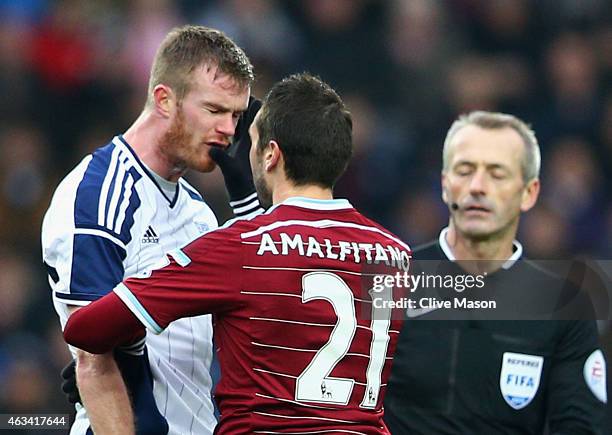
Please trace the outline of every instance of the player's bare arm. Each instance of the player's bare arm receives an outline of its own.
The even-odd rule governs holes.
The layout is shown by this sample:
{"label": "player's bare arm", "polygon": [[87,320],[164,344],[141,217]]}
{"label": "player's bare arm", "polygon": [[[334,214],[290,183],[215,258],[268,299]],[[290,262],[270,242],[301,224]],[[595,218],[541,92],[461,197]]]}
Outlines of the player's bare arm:
{"label": "player's bare arm", "polygon": [[[77,383],[83,404],[87,410],[93,430],[97,435],[104,434],[114,434],[121,433],[130,435],[134,433],[134,419],[127,390],[112,353],[93,354],[77,348],[76,353],[76,371]],[[72,315],[82,307],[71,306],[70,311]]]}

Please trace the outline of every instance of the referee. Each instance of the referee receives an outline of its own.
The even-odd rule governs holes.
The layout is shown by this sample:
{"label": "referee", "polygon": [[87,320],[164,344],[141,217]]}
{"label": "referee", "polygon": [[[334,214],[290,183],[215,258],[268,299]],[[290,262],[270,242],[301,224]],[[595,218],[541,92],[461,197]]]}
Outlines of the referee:
{"label": "referee", "polygon": [[[542,434],[547,426],[550,434],[601,434],[606,401],[605,360],[599,348],[595,320],[483,320],[485,310],[462,311],[473,317],[450,320],[434,306],[407,310],[407,318],[400,336],[385,401],[385,421],[393,434]],[[444,271],[456,275],[485,273],[488,290],[494,289],[497,301],[510,301],[514,317],[493,317],[499,319],[524,319],[530,316],[520,309],[553,313],[564,295],[562,282],[524,258],[521,244],[515,239],[521,214],[535,206],[539,191],[540,150],[533,131],[522,121],[511,115],[486,112],[473,112],[462,116],[451,126],[444,144],[442,177],[443,199],[450,209],[449,225],[441,231],[438,239],[414,252],[415,265],[443,264]],[[455,288],[446,293],[457,293]]]}

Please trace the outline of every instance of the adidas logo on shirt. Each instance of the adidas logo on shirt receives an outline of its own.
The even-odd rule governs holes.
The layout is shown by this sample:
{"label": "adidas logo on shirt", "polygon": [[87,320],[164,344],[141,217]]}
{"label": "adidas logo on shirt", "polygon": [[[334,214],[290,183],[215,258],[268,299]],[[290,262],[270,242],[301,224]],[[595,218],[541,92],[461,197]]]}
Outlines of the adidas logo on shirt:
{"label": "adidas logo on shirt", "polygon": [[142,243],[144,244],[149,243],[155,243],[155,244],[159,243],[159,238],[157,234],[152,227],[153,226],[148,226],[148,227],[142,239]]}

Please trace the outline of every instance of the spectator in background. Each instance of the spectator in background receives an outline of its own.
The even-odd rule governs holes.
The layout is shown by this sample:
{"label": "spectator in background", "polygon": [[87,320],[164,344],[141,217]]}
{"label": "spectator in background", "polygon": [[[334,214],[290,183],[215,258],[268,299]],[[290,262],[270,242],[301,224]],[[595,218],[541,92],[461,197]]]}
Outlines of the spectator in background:
{"label": "spectator in background", "polygon": [[604,226],[606,206],[606,197],[602,187],[603,176],[593,156],[593,146],[588,142],[579,138],[569,137],[562,137],[552,146],[546,171],[549,184],[544,187],[546,194],[545,204],[552,208],[565,220],[568,231],[563,233],[568,241],[570,250],[568,255],[579,255],[591,252],[596,252],[600,249],[601,236],[604,232]]}
{"label": "spectator in background", "polygon": [[[146,89],[148,75],[150,68],[149,59],[153,58],[160,43],[171,29],[179,24],[181,20],[175,2],[168,0],[158,0],[152,1],[144,0],[130,1],[126,16],[127,22],[127,29],[124,35],[124,41],[123,48],[119,54],[124,68],[123,72],[134,88],[139,90]],[[134,103],[140,104],[141,99]]]}
{"label": "spectator in background", "polygon": [[25,122],[21,124],[16,123],[0,131],[0,202],[0,236],[9,242],[11,246],[26,249],[34,249],[38,244],[38,239],[31,231],[32,226],[38,226],[44,213],[44,204],[48,202],[52,193],[51,188],[56,176],[51,170],[50,163],[49,147],[43,132],[34,125]]}
{"label": "spectator in background", "polygon": [[[338,183],[338,190],[368,208],[372,217],[386,217],[395,204],[398,196],[402,189],[402,184],[398,179],[403,169],[402,164],[406,155],[412,151],[411,143],[405,136],[400,124],[398,117],[390,115],[384,116],[377,112],[372,102],[361,94],[355,93],[349,93],[345,98],[355,120],[354,139],[354,155],[346,175]],[[378,185],[386,185],[385,189],[381,190]],[[386,152],[380,152],[381,147]],[[367,173],[369,177],[362,177]],[[378,181],[372,184],[373,179]]]}
{"label": "spectator in background", "polygon": [[[439,202],[439,192],[431,189],[423,188],[411,189],[398,198],[399,205],[396,210],[395,224],[405,230],[399,235],[404,240],[414,240],[414,244],[418,246],[427,242],[431,239],[431,235],[436,233],[444,225],[443,212],[444,205]],[[401,225],[409,221],[411,225]]]}
{"label": "spectator in background", "polygon": [[278,1],[272,0],[228,0],[220,3],[214,3],[201,14],[199,21],[204,24],[218,28],[228,34],[233,35],[235,41],[248,52],[252,57],[256,57],[262,65],[266,65],[275,71],[275,75],[280,75],[299,59],[303,49],[301,32],[293,25],[284,9],[278,6]]}
{"label": "spectator in background", "polygon": [[[40,314],[48,299],[48,293],[45,288],[44,280],[33,266],[23,260],[16,249],[8,250],[4,245],[0,250],[0,308],[0,409],[3,413],[64,412],[62,405],[64,401],[57,386],[57,377],[48,375],[48,370],[60,371],[68,352],[62,339],[63,348],[58,350],[52,347],[46,333],[49,325],[46,317]],[[52,325],[56,338],[61,337],[56,325]]]}
{"label": "spectator in background", "polygon": [[546,48],[544,56],[546,79],[543,90],[548,91],[546,112],[541,111],[539,117],[540,125],[537,131],[542,131],[542,141],[546,144],[550,143],[560,136],[573,136],[584,137],[590,140],[594,139],[597,129],[598,115],[601,111],[603,101],[599,78],[598,60],[595,53],[594,44],[590,37],[576,33],[564,32],[554,38]]}
{"label": "spectator in background", "polygon": [[570,253],[571,240],[566,236],[571,234],[567,223],[563,216],[553,209],[548,206],[542,204],[526,215],[520,232],[526,247],[532,258],[556,260],[555,259],[567,258]]}

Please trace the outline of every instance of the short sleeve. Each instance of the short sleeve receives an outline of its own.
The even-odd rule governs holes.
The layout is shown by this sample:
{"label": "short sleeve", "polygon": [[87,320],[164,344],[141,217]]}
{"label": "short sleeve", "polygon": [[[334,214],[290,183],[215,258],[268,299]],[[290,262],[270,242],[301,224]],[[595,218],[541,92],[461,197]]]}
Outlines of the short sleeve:
{"label": "short sleeve", "polygon": [[[582,320],[578,321],[561,321],[563,335],[552,361],[548,394],[548,409],[551,434],[600,434],[602,430],[601,426],[605,411],[605,362],[602,355],[598,348],[597,328],[594,321]],[[600,374],[601,386],[596,385],[597,379],[592,376]],[[595,367],[598,362],[600,368]],[[600,359],[595,361],[600,354]]]}
{"label": "short sleeve", "polygon": [[160,333],[173,321],[180,318],[212,313],[222,313],[239,307],[241,303],[240,293],[242,286],[241,278],[242,266],[242,257],[239,237],[224,230],[215,230],[204,235],[182,248],[170,252],[162,263],[158,264],[158,268],[127,280],[115,287],[114,291],[140,321],[152,332]]}

